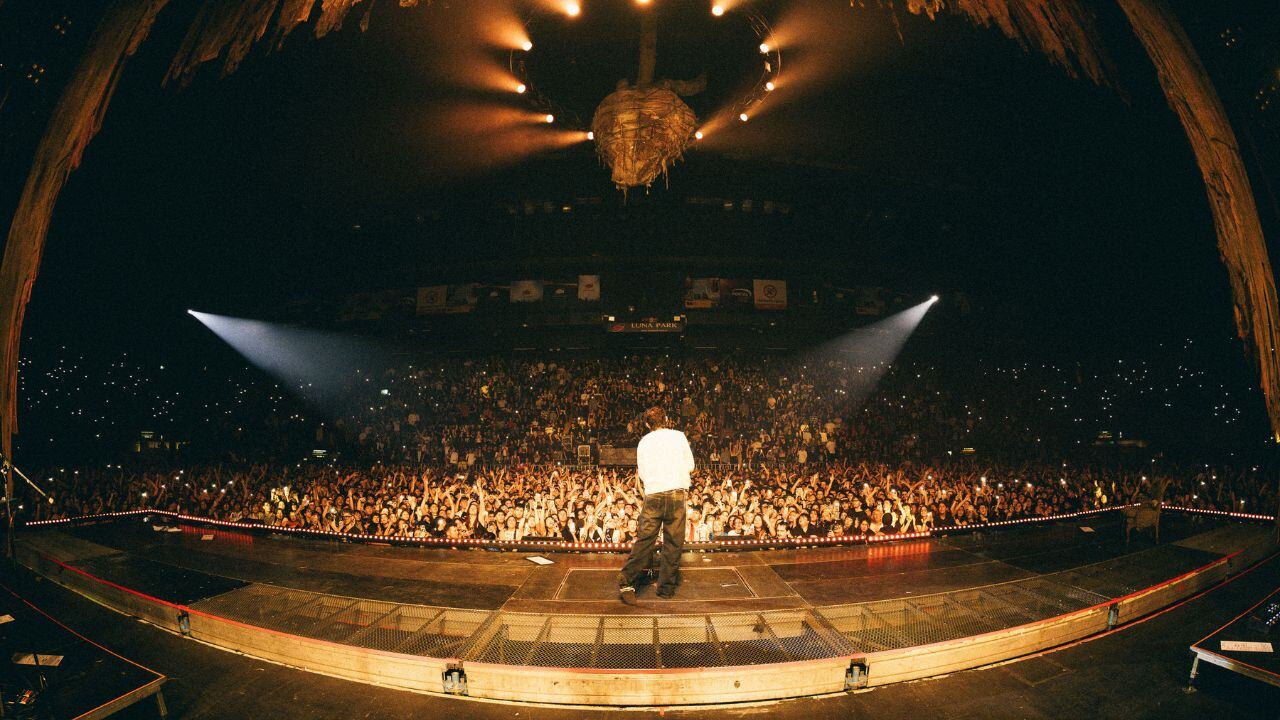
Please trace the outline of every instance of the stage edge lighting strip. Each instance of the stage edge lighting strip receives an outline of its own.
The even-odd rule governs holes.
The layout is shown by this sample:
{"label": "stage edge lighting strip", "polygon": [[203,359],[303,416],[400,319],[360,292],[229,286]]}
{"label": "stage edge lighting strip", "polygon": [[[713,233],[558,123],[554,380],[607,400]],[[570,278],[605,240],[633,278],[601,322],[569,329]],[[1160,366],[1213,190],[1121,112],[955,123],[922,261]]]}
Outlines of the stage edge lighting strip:
{"label": "stage edge lighting strip", "polygon": [[[313,537],[386,542],[434,547],[468,547],[507,550],[630,551],[631,543],[556,541],[552,540],[507,542],[470,538],[428,538],[408,536],[390,536],[362,533],[338,533],[319,530],[220,520],[155,509],[138,509],[57,519],[32,521],[23,524],[27,527],[67,525],[95,520],[144,515],[159,515],[193,523],[245,530],[257,530]],[[1085,517],[1122,509],[1126,504],[1083,511],[1031,518],[938,527],[915,532],[884,535],[849,535],[795,538],[733,539],[685,543],[691,549],[737,549],[779,547],[832,546],[856,543],[877,543],[926,538],[941,533],[1019,526]],[[1271,515],[1214,510],[1164,505],[1165,510],[1246,520],[1272,521],[1276,518]]]}

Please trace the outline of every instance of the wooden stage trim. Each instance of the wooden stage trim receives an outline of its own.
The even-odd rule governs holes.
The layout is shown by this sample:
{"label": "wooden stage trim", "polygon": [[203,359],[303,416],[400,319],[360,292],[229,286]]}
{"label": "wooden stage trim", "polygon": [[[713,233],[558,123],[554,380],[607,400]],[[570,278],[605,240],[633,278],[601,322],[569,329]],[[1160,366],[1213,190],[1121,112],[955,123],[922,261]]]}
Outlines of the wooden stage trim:
{"label": "wooden stage trim", "polygon": [[[462,660],[456,657],[429,657],[332,642],[242,622],[200,609],[155,598],[68,565],[25,544],[20,545],[19,560],[37,573],[103,604],[161,627],[227,650],[339,678],[421,692],[463,695],[475,698],[573,705],[622,706],[665,706],[774,700],[839,692],[936,676],[996,663],[1070,643],[1135,620],[1192,595],[1254,564],[1276,550],[1269,538],[1216,559],[1196,569],[1147,588],[1091,606],[1017,626],[928,644],[799,661],[705,667],[622,670],[554,667]],[[834,626],[822,631],[843,632]]]}
{"label": "wooden stage trim", "polygon": [[788,699],[843,691],[850,658],[842,657],[798,662],[726,667],[633,671],[545,668],[467,662],[465,668],[470,696],[515,701],[578,705],[617,706],[665,706],[730,703]]}

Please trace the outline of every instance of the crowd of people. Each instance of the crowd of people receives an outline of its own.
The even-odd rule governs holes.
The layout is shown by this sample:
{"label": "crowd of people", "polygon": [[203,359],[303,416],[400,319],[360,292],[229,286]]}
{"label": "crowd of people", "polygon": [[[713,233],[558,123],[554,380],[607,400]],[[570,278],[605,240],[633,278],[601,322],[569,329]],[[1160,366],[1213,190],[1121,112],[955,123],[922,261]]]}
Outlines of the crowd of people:
{"label": "crowd of people", "polygon": [[[1112,439],[1148,438],[1199,417],[1192,430],[1212,445],[1223,434],[1244,437],[1242,411],[1250,399],[1237,389],[1206,387],[1203,374],[1179,368],[1177,377],[1155,378],[1146,366],[1117,364],[1106,376],[1085,377],[1081,368],[976,365],[965,369],[926,363],[862,364],[832,354],[804,356],[714,354],[536,358],[495,357],[482,360],[440,360],[352,373],[350,383],[305,407],[281,406],[268,410],[258,432],[239,412],[233,415],[237,431],[229,446],[243,445],[245,456],[262,456],[262,442],[275,443],[270,454],[304,453],[312,447],[337,448],[358,462],[461,467],[577,463],[581,446],[634,446],[640,434],[638,416],[647,406],[665,407],[690,440],[696,455],[705,463],[810,465],[832,462],[926,462],[973,447],[987,456],[1016,461],[1069,454],[1110,432]],[[1257,438],[1260,445],[1270,438],[1264,430]]]}
{"label": "crowd of people", "polygon": [[353,372],[343,386],[306,401],[274,387],[254,417],[242,410],[210,413],[234,432],[217,436],[221,456],[138,456],[128,462],[41,471],[37,478],[51,496],[23,500],[24,518],[48,519],[136,508],[157,508],[228,520],[356,534],[516,541],[530,539],[627,543],[635,533],[640,491],[633,469],[594,465],[603,447],[633,447],[640,436],[639,415],[647,406],[665,407],[691,441],[698,466],[689,497],[690,540],[891,534],[1095,509],[1163,491],[1166,502],[1209,509],[1271,512],[1276,494],[1268,470],[1248,463],[1196,465],[1141,447],[1110,447],[1118,438],[1095,430],[1118,398],[1106,391],[1087,409],[1068,390],[1084,382],[1079,373],[1058,373],[1056,384],[1028,382],[1029,368],[993,368],[985,376],[1004,384],[996,390],[958,382],[927,364],[859,365],[838,358],[711,355],[681,357],[643,356],[437,361]]}
{"label": "crowd of people", "polygon": [[[30,519],[52,519],[138,508],[162,509],[225,520],[341,533],[404,537],[467,538],[502,541],[549,540],[626,543],[634,537],[641,493],[632,470],[576,466],[518,465],[467,470],[381,465],[359,469],[301,463],[289,466],[256,465],[236,469],[214,466],[144,471],[115,466],[98,469],[60,470],[44,479],[53,495],[46,501],[34,503]],[[971,459],[932,465],[833,462],[820,467],[794,465],[701,468],[695,471],[689,497],[689,540],[885,535],[1091,510],[1154,495],[1166,479],[1165,501],[1185,507],[1270,513],[1276,491],[1260,469],[1158,468],[1149,475],[1097,467],[1027,463],[1017,466],[980,464]]]}

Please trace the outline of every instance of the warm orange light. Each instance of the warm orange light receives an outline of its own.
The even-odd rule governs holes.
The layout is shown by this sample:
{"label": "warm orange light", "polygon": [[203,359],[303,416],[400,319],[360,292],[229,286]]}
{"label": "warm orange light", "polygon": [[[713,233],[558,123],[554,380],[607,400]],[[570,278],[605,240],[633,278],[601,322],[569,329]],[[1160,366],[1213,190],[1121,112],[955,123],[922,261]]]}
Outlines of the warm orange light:
{"label": "warm orange light", "polygon": [[592,131],[588,131],[587,130],[586,135],[587,140],[594,140],[594,132]]}
{"label": "warm orange light", "polygon": [[768,43],[761,43],[759,46],[760,53],[765,54],[769,53],[772,49]]}
{"label": "warm orange light", "polygon": [[579,15],[581,11],[581,5],[577,2],[571,1],[564,4],[564,10],[567,15],[571,17],[575,17]]}
{"label": "warm orange light", "polygon": [[766,91],[773,91],[776,86],[772,81],[767,81],[765,85]]}
{"label": "warm orange light", "polygon": [[636,4],[642,6],[647,6],[651,4],[651,0],[636,0]]}
{"label": "warm orange light", "polygon": [[523,51],[527,52],[532,50],[533,46],[532,42],[527,39],[522,42],[520,46]]}
{"label": "warm orange light", "polygon": [[[524,49],[528,50],[532,45],[525,24],[515,13],[513,9],[497,3],[489,2],[470,4],[460,11],[465,14],[464,26],[471,26],[465,37],[482,39],[485,43],[512,50]],[[457,40],[464,40],[464,34],[457,33]]]}
{"label": "warm orange light", "polygon": [[720,4],[714,4],[711,9],[713,16],[719,17],[724,15],[725,11],[725,7]]}
{"label": "warm orange light", "polygon": [[517,93],[522,94],[526,92],[527,88],[525,84],[521,83],[516,86],[515,90]]}
{"label": "warm orange light", "polygon": [[694,135],[696,140],[701,140],[703,137],[703,132],[701,131],[696,131]]}
{"label": "warm orange light", "polygon": [[554,122],[555,121],[555,117],[551,114],[547,114],[546,116],[545,114],[545,122],[549,124]]}
{"label": "warm orange light", "polygon": [[744,112],[745,113],[740,113],[738,117],[741,122],[747,122],[749,118],[749,116]]}

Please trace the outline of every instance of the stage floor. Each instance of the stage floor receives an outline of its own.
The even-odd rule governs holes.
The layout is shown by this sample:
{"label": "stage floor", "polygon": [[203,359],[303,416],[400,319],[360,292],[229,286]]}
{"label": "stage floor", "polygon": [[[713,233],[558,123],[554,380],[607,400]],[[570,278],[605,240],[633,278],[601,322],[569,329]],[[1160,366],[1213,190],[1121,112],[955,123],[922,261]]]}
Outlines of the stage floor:
{"label": "stage floor", "polygon": [[660,600],[644,587],[637,607],[624,606],[614,596],[622,554],[544,554],[551,564],[536,564],[530,554],[333,542],[278,534],[216,531],[197,525],[166,527],[137,517],[92,525],[29,529],[19,539],[18,558],[32,570],[116,609],[224,648],[366,682],[494,699],[589,705],[681,705],[799,697],[935,676],[1037,652],[1125,624],[1220,581],[1273,551],[1271,528],[1258,524],[1235,524],[1173,512],[1165,516],[1161,545],[1140,537],[1125,546],[1116,512],[1102,515],[916,540],[837,548],[687,553],[682,559],[684,582],[675,600]]}
{"label": "stage floor", "polygon": [[723,667],[816,660],[915,647],[1013,628],[1104,604],[1200,568],[1267,535],[1267,528],[1169,514],[1160,546],[1138,537],[1126,547],[1116,515],[903,542],[835,548],[685,554],[684,583],[675,600],[656,599],[652,587],[643,588],[637,608],[617,602],[615,573],[625,559],[619,554],[548,554],[554,565],[535,565],[526,553],[446,550],[305,540],[289,536],[218,531],[186,524],[176,533],[137,519],[71,528],[31,530],[19,542],[29,556],[146,596],[212,616],[289,635],[377,651],[517,666],[630,669]]}
{"label": "stage floor", "polygon": [[[1159,718],[1163,720],[1202,720],[1206,718],[1273,719],[1280,704],[1280,690],[1228,672],[1202,672],[1195,693],[1186,694],[1189,644],[1229,621],[1280,585],[1279,557],[1200,598],[1117,632],[1036,658],[953,674],[931,680],[880,687],[871,692],[846,693],[761,706],[666,708],[665,716],[685,720],[841,720],[871,716],[883,720],[916,720],[925,715],[958,720],[1057,720],[1061,718]],[[523,706],[420,693],[342,680],[232,653],[136,622],[68,590],[25,574],[25,582],[15,585],[25,596],[82,632],[170,676],[164,690],[172,717],[187,720],[240,720],[244,718],[286,717],[301,720],[398,720],[411,717],[454,717],[481,720],[540,720],[610,720],[614,718],[658,717],[655,710],[639,716],[632,710]],[[153,708],[125,717],[155,720]]]}

